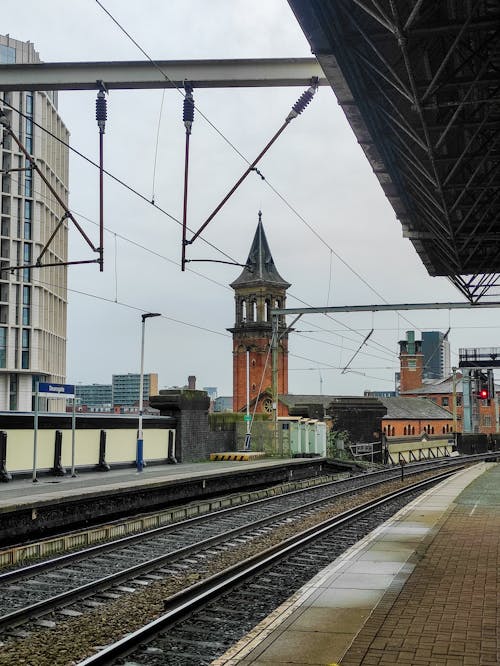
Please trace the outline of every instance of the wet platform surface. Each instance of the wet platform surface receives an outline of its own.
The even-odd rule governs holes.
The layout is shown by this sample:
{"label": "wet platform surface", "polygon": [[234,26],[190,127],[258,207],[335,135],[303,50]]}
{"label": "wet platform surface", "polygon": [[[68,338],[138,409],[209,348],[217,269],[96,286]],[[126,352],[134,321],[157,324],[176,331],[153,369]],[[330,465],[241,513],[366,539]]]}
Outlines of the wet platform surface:
{"label": "wet platform surface", "polygon": [[321,572],[223,656],[213,662],[213,666],[275,666],[289,664],[296,666],[355,666],[407,664],[418,666],[492,666],[500,664],[500,511],[500,464],[477,464],[431,489],[361,541]]}

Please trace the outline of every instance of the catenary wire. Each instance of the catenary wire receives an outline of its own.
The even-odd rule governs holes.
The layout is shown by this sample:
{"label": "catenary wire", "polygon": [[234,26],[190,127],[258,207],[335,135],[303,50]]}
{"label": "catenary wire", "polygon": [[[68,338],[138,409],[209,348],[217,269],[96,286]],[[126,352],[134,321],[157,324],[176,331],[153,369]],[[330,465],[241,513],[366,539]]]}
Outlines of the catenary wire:
{"label": "catenary wire", "polygon": [[155,189],[156,181],[157,161],[159,145],[159,141],[161,125],[165,94],[165,89],[163,89],[162,92],[160,107],[156,136],[155,146],[154,153],[153,174],[152,179],[152,193],[151,202],[154,203],[155,201]]}
{"label": "catenary wire", "polygon": [[[138,307],[120,300],[115,301],[114,299],[72,288],[67,287],[67,291],[73,293],[91,298],[139,312],[143,313],[149,311],[149,308]],[[218,331],[196,324],[178,319],[161,313],[161,318],[171,321],[178,324],[183,325],[227,338],[231,337],[229,334]],[[46,282],[41,280],[38,280],[32,284],[37,284],[54,287],[60,286],[55,284]]]}
{"label": "catenary wire", "polygon": [[[177,224],[181,226],[182,222],[173,215],[157,204],[153,202],[133,187],[104,168],[103,173],[142,200],[152,206],[161,213],[166,216]],[[49,130],[38,123],[34,119],[29,118],[37,128],[49,135],[78,156],[96,168],[100,168],[97,163],[80,151],[72,146]],[[214,244],[202,236],[199,237],[204,243],[224,256],[232,262],[238,264],[236,260]],[[3,98],[1,98],[0,102],[24,118],[28,118],[26,114],[17,109]]]}
{"label": "catenary wire", "polygon": [[[179,263],[164,256],[148,248],[141,244],[115,232],[112,232],[106,229],[108,233],[112,233],[121,239],[143,250],[161,258],[177,266],[179,265]],[[215,284],[224,288],[230,291],[230,287],[214,280],[198,272],[188,268],[188,270],[199,276],[204,278]],[[97,225],[98,223],[80,213],[76,213],[82,218],[92,224]],[[342,335],[342,338],[351,342],[356,342],[353,340]],[[318,341],[331,345],[340,347],[340,345],[336,345],[333,343],[329,343],[325,341]],[[392,356],[397,355],[390,351],[389,348],[386,348],[388,353]],[[355,351],[347,347],[343,347],[348,351]],[[321,330],[329,331],[320,327],[317,327]],[[372,355],[376,358],[384,359],[384,358]],[[365,352],[363,353],[366,355],[370,355]],[[374,345],[377,341],[373,341]],[[307,337],[306,335],[301,337]],[[312,340],[314,338],[308,338]]]}
{"label": "catenary wire", "polygon": [[[118,237],[145,251],[150,253],[178,266],[178,263],[146,247],[141,244],[131,240],[124,236],[106,228],[106,232],[113,234],[115,238]],[[347,347],[342,347],[333,343],[316,339],[309,337],[308,339],[325,344],[328,344],[335,347],[343,348],[347,351],[354,351]],[[202,274],[192,271],[198,275],[214,283],[227,289],[229,289],[229,287],[213,280]],[[81,217],[90,223],[97,226],[98,223],[83,215],[84,214],[76,213]],[[363,352],[363,354],[384,360],[380,357]],[[117,289],[115,288],[115,302],[117,302]],[[353,341],[343,335],[343,339],[353,342]],[[49,197],[45,197],[40,193],[38,193],[41,198],[51,198]],[[11,180],[16,181],[14,177]],[[308,336],[300,336],[304,338]]]}
{"label": "catenary wire", "polygon": [[[177,266],[179,265],[177,261],[172,260],[149,248],[143,245],[107,228],[104,229],[115,237],[115,241],[117,237],[141,249]],[[306,336],[297,332],[298,336],[317,342],[346,350],[347,351],[355,351],[348,347],[344,347],[328,341],[318,340],[309,336]],[[229,287],[208,277],[199,272],[187,269],[201,277],[208,280],[213,283],[223,287],[229,290]],[[83,219],[94,225],[98,226],[98,223],[84,215],[75,211],[72,211]],[[52,200],[54,199],[50,196],[46,196],[36,190],[35,193],[41,198]],[[364,355],[385,360],[381,357],[365,352],[360,352]],[[115,287],[115,298],[114,302],[118,303],[117,294],[117,290]],[[332,332],[327,329],[318,326],[319,330],[323,330],[326,332]],[[339,336],[344,339],[352,342],[354,341],[344,336]],[[12,181],[19,183],[19,182],[15,177],[11,177]],[[76,290],[68,290],[77,292],[75,293],[81,293]],[[115,266],[115,278],[116,276],[116,264]],[[91,294],[86,293],[87,296],[91,296]],[[43,284],[40,280],[39,284]],[[115,258],[115,265],[116,263],[116,256]],[[395,353],[389,352],[393,355]],[[353,328],[352,330],[357,333]]]}
{"label": "catenary wire", "polygon": [[[325,340],[321,340],[313,337],[298,333],[296,333],[300,338],[313,341],[314,342],[327,345],[332,347],[341,349],[344,351],[354,352],[357,350],[352,348],[347,347]],[[389,362],[391,359],[366,352],[359,352],[360,355],[368,356],[372,358]]]}
{"label": "catenary wire", "polygon": [[[163,259],[178,266],[179,263],[161,255],[155,251],[148,248],[120,234],[116,234],[114,231],[109,233],[114,233],[121,239],[139,248]],[[202,274],[191,269],[187,269],[196,274],[230,291],[230,287],[214,280]],[[78,212],[79,217],[85,219],[91,223],[97,225],[98,223],[91,220]],[[342,338],[354,343],[355,341],[342,335]],[[392,353],[387,347],[388,352],[393,356],[395,355],[393,351]],[[319,329],[328,332],[328,329],[322,329],[319,326]],[[327,344],[331,344],[335,346],[340,346],[333,343],[325,343]],[[355,351],[349,348],[345,348],[346,350]],[[375,357],[379,359],[383,357]],[[375,341],[373,341],[374,345]]]}
{"label": "catenary wire", "polygon": [[[151,205],[154,205],[161,212],[165,214],[173,220],[180,224],[182,223],[173,216],[163,209],[155,204],[154,201],[149,201],[146,197],[130,186],[113,175],[106,171],[106,174],[115,180],[120,184],[128,189],[146,201]],[[332,253],[336,256],[351,270],[363,281],[371,288],[373,292],[377,294],[383,300],[385,300],[378,292],[365,282],[363,278],[353,270],[346,261],[335,252],[307,222],[306,220],[302,218],[303,221],[310,229],[329,249],[331,253],[330,258]],[[81,157],[91,163],[92,165],[97,167],[98,165],[89,158],[67,144],[61,139],[44,128],[35,122],[34,123],[36,126],[47,132]],[[162,255],[160,255],[142,245],[124,237],[120,236],[128,242],[132,243],[146,251],[151,252],[174,264],[179,265],[175,262]],[[209,245],[226,256],[234,261],[230,256],[226,254],[221,250],[204,239],[203,240]],[[360,334],[357,330],[350,327],[330,317],[331,319],[344,326],[356,334]],[[25,115],[20,112],[14,107],[4,100],[3,101],[7,106],[23,116]],[[211,279],[195,271],[190,271],[216,283],[227,288],[229,288]],[[373,343],[375,345],[384,348],[384,346],[374,340]],[[278,192],[276,190],[276,194],[284,200]],[[297,211],[294,211],[296,214],[300,216]],[[290,296],[296,298],[291,293]],[[85,219],[89,219],[83,216],[81,216]],[[418,331],[421,328],[416,327]],[[393,353],[389,349],[389,353]],[[302,299],[296,299],[300,301]]]}
{"label": "catenary wire", "polygon": [[[289,356],[317,364],[321,362],[314,359],[289,352]],[[375,379],[381,381],[393,383],[391,379],[376,377],[360,373],[364,376],[371,379]],[[336,366],[328,366],[324,369],[328,369],[337,370]],[[354,371],[350,374],[355,374],[359,371]],[[324,364],[324,360],[322,363]]]}
{"label": "catenary wire", "polygon": [[[318,238],[330,251],[333,254],[384,302],[389,302],[376,290],[332,248],[327,243],[314,229],[272,185],[266,180],[269,186],[290,209]],[[108,171],[104,170],[105,174],[119,184],[152,206],[178,224],[182,225],[181,221],[124,181]],[[77,155],[95,167],[99,168],[98,164],[49,130],[30,118],[34,125],[51,136]],[[238,263],[235,259],[213,244],[201,236],[200,239],[213,249],[217,251],[234,263]],[[21,116],[26,118],[27,116],[2,98],[1,102]],[[421,329],[417,327],[408,319],[403,315],[399,315],[415,328],[420,331]],[[352,332],[359,333],[345,324],[346,328]],[[332,320],[342,326],[342,323],[329,316]],[[374,345],[381,345],[373,340]],[[161,73],[169,80],[167,74]],[[298,298],[299,302],[306,303]],[[227,142],[234,148],[230,141]],[[183,96],[183,92],[177,88]],[[242,158],[248,163],[248,159]],[[220,131],[219,133],[224,136]]]}
{"label": "catenary wire", "polygon": [[[105,227],[107,233],[113,234],[115,238],[119,238],[124,241],[149,253],[177,266],[179,266],[179,263],[129,238]],[[192,269],[188,268],[189,271],[211,282],[230,291],[230,287]],[[76,211],[71,211],[91,224],[97,226],[100,224],[83,214]],[[35,192],[42,198],[53,200],[50,195],[46,197],[39,192]],[[352,342],[356,342],[353,339],[340,336],[345,340]],[[290,296],[303,303],[299,298],[290,294]],[[388,354],[395,355],[393,351],[392,353],[387,347]],[[316,327],[320,330],[329,331],[321,327]],[[14,182],[20,182],[13,177],[11,177]],[[349,329],[356,333],[358,332],[354,329]],[[349,351],[355,351],[348,348],[344,348]],[[373,344],[377,344],[375,340]],[[336,320],[332,317],[335,322]]]}
{"label": "catenary wire", "polygon": [[[384,302],[388,304],[388,301],[340,255],[336,252],[320,234],[312,226],[268,180],[261,175],[261,177],[268,186],[278,197],[294,214],[328,249],[332,253],[359,279],[376,295]],[[172,81],[168,75],[158,64],[109,11],[99,0],[95,0],[98,5],[108,16],[115,24],[132,42],[151,63],[164,78],[184,97],[185,95],[184,91]],[[249,166],[250,162],[209,118],[196,106],[196,109],[203,118]],[[412,323],[404,314],[400,316],[417,330],[421,330]]]}
{"label": "catenary wire", "polygon": [[[346,329],[354,333],[363,337],[359,331],[340,321],[327,313],[324,313],[324,316],[333,321],[337,324],[345,326]],[[308,303],[294,294],[290,293],[288,295],[307,307],[312,307],[310,303]],[[389,353],[395,355],[394,351],[383,345],[373,340],[372,344],[377,346]],[[316,325],[314,325],[323,330],[328,330]]]}
{"label": "catenary wire", "polygon": [[[144,251],[169,263],[179,267],[180,263],[152,249],[105,226],[104,230],[108,233]],[[210,282],[227,290],[231,291],[229,286],[214,279],[192,268],[187,268],[186,270]],[[100,223],[77,211],[72,208],[69,208],[71,212],[94,226],[98,227]],[[52,196],[43,194],[37,190],[34,191],[38,198],[43,199],[49,202],[55,202]],[[15,177],[11,176],[12,181],[15,183],[20,183]]]}

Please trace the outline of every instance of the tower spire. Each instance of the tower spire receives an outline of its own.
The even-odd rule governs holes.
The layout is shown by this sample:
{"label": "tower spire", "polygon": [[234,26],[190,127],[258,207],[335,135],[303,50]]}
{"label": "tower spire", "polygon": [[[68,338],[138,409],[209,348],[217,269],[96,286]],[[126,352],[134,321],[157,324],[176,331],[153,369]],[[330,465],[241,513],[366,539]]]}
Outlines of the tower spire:
{"label": "tower spire", "polygon": [[281,277],[276,268],[265,233],[262,221],[262,210],[258,211],[258,223],[254,238],[251,246],[245,267],[239,277],[231,283],[230,287],[237,288],[244,286],[252,286],[263,283],[270,283],[285,289],[292,286]]}

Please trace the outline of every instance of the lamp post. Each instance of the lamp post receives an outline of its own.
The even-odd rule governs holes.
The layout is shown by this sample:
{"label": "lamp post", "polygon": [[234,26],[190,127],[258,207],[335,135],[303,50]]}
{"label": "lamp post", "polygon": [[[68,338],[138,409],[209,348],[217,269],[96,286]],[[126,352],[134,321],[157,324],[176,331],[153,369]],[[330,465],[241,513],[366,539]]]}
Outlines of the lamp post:
{"label": "lamp post", "polygon": [[143,432],[142,428],[143,416],[143,396],[144,374],[144,352],[145,330],[145,321],[149,318],[161,316],[161,313],[146,313],[141,315],[142,320],[141,339],[141,349],[140,372],[139,399],[139,415],[136,450],[136,468],[137,472],[142,472],[144,464],[143,453]]}
{"label": "lamp post", "polygon": [[246,413],[245,417],[246,425],[246,431],[244,447],[244,451],[250,450],[251,440],[251,428],[250,405],[250,349],[251,348],[247,347],[246,352]]}

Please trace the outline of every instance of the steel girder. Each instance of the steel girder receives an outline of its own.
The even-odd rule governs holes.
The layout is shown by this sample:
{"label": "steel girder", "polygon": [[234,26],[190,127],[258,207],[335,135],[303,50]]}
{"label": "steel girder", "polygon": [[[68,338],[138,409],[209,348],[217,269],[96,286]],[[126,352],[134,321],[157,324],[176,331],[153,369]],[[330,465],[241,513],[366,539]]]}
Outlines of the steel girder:
{"label": "steel girder", "polygon": [[490,294],[500,281],[500,8],[497,0],[307,0],[288,0],[291,6],[394,210],[403,227],[403,234],[411,240],[430,275],[447,276],[472,303]]}

